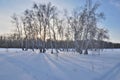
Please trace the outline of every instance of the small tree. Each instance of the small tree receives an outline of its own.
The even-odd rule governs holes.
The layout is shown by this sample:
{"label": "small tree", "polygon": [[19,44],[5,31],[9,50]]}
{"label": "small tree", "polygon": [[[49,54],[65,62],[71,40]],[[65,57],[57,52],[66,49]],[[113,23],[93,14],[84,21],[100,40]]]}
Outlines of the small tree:
{"label": "small tree", "polygon": [[[18,17],[16,14],[13,14],[12,19],[12,23],[15,25],[16,29],[15,35],[16,34],[18,38],[17,38],[19,42],[19,46],[22,47],[23,47],[23,43],[22,34],[23,30]],[[22,49],[23,51],[23,48]]]}
{"label": "small tree", "polygon": [[[97,37],[96,35],[98,43],[96,47],[99,49],[99,50],[100,51],[100,49],[103,49],[104,47],[103,41],[106,39],[108,40],[109,39],[108,30],[107,30],[103,28],[99,28],[97,33]],[[99,53],[100,53],[100,52],[99,52]]]}

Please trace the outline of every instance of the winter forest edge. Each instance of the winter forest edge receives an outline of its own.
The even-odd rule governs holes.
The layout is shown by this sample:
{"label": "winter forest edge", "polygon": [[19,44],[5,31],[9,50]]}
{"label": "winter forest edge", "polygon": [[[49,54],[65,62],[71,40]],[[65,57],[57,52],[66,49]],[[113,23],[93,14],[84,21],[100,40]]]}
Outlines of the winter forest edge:
{"label": "winter forest edge", "polygon": [[106,48],[120,48],[120,44],[109,42],[108,43],[109,37],[109,33],[107,29],[99,27],[99,22],[101,22],[106,19],[103,12],[99,12],[97,11],[100,6],[100,3],[97,2],[94,4],[93,5],[91,0],[86,0],[86,2],[84,6],[80,6],[80,8],[76,8],[71,12],[67,11],[66,9],[61,12],[58,10],[56,6],[52,5],[52,3],[50,2],[46,4],[43,4],[33,3],[33,5],[31,9],[26,9],[22,15],[20,16],[16,15],[18,14],[13,14],[12,19],[11,21],[14,27],[16,28],[14,33],[11,34],[6,36],[2,35],[0,38],[0,47],[3,48],[20,48],[24,51],[27,51],[28,49],[32,49],[33,52],[35,48],[36,49],[39,49],[39,51],[44,53],[46,50],[50,48],[51,49],[51,53],[53,53],[53,49],[55,49],[56,52],[59,53],[59,50],[64,50],[68,51],[70,47],[71,48],[76,49],[74,50],[81,54],[88,54],[88,49],[101,51],[102,50]]}

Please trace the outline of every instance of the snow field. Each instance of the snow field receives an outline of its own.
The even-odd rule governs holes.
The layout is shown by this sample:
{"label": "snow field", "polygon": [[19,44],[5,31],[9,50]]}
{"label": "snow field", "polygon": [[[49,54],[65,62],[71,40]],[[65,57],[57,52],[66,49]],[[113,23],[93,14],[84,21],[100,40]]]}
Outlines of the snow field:
{"label": "snow field", "polygon": [[86,55],[81,55],[73,51],[68,52],[62,51],[59,54],[58,52],[58,56],[55,54],[50,54],[50,50],[46,50],[48,51],[44,54],[45,53],[39,53],[38,49],[34,52],[30,51],[32,50],[27,51],[23,51],[19,49],[7,49],[9,50],[4,49],[0,49],[0,80],[120,80],[120,49],[116,49],[112,50],[113,49],[107,49],[102,52],[101,51],[101,55],[98,55],[97,52],[89,51],[90,54]]}

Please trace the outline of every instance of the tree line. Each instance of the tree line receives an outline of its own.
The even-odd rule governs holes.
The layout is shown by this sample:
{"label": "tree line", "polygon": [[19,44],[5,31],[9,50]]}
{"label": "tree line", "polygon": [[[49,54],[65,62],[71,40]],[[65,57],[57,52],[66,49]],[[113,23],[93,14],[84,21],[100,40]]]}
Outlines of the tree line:
{"label": "tree line", "polygon": [[[18,39],[15,37],[15,34],[11,34],[13,35],[10,35],[6,37],[5,35],[1,35],[0,38],[0,48],[22,48],[19,43]],[[99,41],[101,42],[95,41],[94,42],[94,43],[99,44],[101,45],[98,47],[97,48],[95,44],[94,46],[93,44],[93,48],[108,49],[106,48],[111,49],[109,48],[113,49],[116,48],[120,48],[120,43],[115,43],[104,41]],[[74,49],[75,48],[74,41],[69,41],[68,43],[65,39],[64,41],[57,41],[57,48],[60,49],[65,49],[67,51],[69,48]],[[49,42],[53,42],[53,48],[55,48],[55,42],[54,41],[50,41],[49,38],[46,42],[46,47],[47,49],[51,48],[50,44],[52,44]],[[80,46],[82,43],[82,41],[79,41]],[[89,47],[90,50],[92,47],[90,46]],[[37,49],[36,45],[35,48],[36,49]],[[84,47],[85,49],[85,46]]]}
{"label": "tree line", "polygon": [[[47,47],[48,46],[52,49],[51,53],[53,53],[53,47],[58,53],[58,46],[61,45],[63,45],[60,47],[65,48],[74,47],[76,51],[80,53],[80,54],[85,53],[83,54],[88,54],[88,50],[89,48],[93,49],[97,48],[98,50],[101,46],[100,42],[105,40],[109,39],[108,32],[109,31],[103,28],[99,28],[99,24],[98,26],[99,21],[106,19],[103,12],[99,12],[97,11],[100,5],[99,3],[92,4],[92,0],[86,0],[86,1],[85,5],[75,9],[70,13],[66,10],[64,10],[61,12],[58,10],[56,6],[52,5],[52,3],[50,2],[46,4],[42,4],[34,3],[31,9],[26,9],[22,15],[20,16],[13,14],[12,18],[12,22],[16,28],[16,30],[14,34],[12,36],[14,40],[22,49],[23,50],[27,50],[30,48],[34,51],[35,48],[37,48],[41,51],[39,52],[45,52],[45,50]],[[9,38],[8,41],[10,40]],[[82,51],[85,50],[84,52]],[[70,45],[71,43],[71,47]]]}

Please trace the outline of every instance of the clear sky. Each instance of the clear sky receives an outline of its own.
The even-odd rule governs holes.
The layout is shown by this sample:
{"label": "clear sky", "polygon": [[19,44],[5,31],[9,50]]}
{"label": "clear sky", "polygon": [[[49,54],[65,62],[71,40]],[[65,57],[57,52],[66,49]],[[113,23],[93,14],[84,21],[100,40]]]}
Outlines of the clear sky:
{"label": "clear sky", "polygon": [[[85,0],[0,0],[0,34],[3,34],[10,33],[14,28],[11,22],[11,15],[12,17],[13,13],[22,14],[25,9],[28,9],[32,7],[33,2],[44,3],[52,2],[52,4],[57,6],[59,8],[57,9],[63,10],[61,9],[66,9],[70,11],[74,8],[77,7],[79,7],[85,3]],[[105,14],[106,19],[103,22],[102,20],[102,25],[107,29],[109,30],[110,40],[111,41],[117,43],[119,42],[120,44],[120,0],[92,0],[94,1],[93,3],[97,1],[99,1],[101,4],[100,8],[99,6],[99,11],[104,12]]]}

